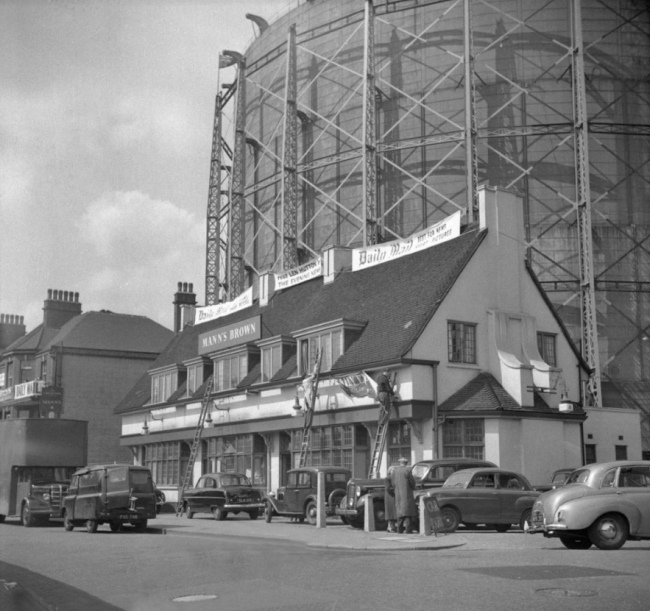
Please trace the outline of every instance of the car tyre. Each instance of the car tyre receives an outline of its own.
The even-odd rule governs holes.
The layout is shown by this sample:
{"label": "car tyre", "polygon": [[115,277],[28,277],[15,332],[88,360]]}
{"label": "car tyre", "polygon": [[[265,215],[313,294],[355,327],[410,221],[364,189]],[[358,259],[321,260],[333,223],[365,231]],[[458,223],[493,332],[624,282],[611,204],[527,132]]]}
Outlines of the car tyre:
{"label": "car tyre", "polygon": [[68,511],[64,511],[63,515],[64,525],[65,530],[69,532],[73,530],[74,529],[74,525],[67,512]]}
{"label": "car tyre", "polygon": [[86,529],[88,533],[96,533],[98,528],[98,521],[96,520],[90,519],[86,521]]}
{"label": "car tyre", "polygon": [[259,516],[259,511],[256,509],[249,512],[249,516],[251,520],[257,520]]}
{"label": "car tyre", "polygon": [[120,532],[122,529],[122,523],[120,522],[110,522],[109,527],[110,525],[110,530],[113,532]]}
{"label": "car tyre", "polygon": [[317,505],[315,501],[312,500],[307,503],[305,510],[305,516],[310,525],[316,525],[317,521]]}
{"label": "car tyre", "polygon": [[142,519],[144,520],[139,520],[133,523],[134,529],[135,527],[136,532],[141,533],[145,532],[147,527],[148,522],[147,519]]}
{"label": "car tyre", "polygon": [[579,537],[563,536],[559,537],[561,542],[567,549],[574,550],[584,550],[588,549],[592,546],[592,542],[587,538]]}
{"label": "car tyre", "polygon": [[532,515],[532,510],[527,508],[522,514],[519,525],[521,530],[525,532],[530,528],[531,519]]}
{"label": "car tyre", "polygon": [[191,508],[189,504],[186,504],[185,507],[185,515],[186,519],[192,519],[194,515],[194,513]]}
{"label": "car tyre", "polygon": [[621,548],[627,540],[629,533],[629,528],[625,519],[619,515],[615,514],[607,514],[597,519],[590,527],[588,533],[590,539],[595,546],[602,550],[616,550]]}
{"label": "car tyre", "polygon": [[228,513],[224,511],[222,507],[218,506],[215,506],[212,511],[214,519],[218,521],[222,521],[226,519]]}
{"label": "car tyre", "polygon": [[508,531],[510,529],[510,525],[504,524],[497,524],[493,525],[493,527],[496,531],[500,533],[504,533]]}
{"label": "car tyre", "polygon": [[451,533],[455,532],[457,529],[461,520],[460,516],[457,510],[452,507],[447,506],[442,508],[441,511],[442,520],[444,525],[444,532]]}
{"label": "car tyre", "polygon": [[37,522],[36,518],[32,514],[28,504],[27,503],[23,505],[21,513],[21,521],[24,527],[31,527],[35,526]]}
{"label": "car tyre", "polygon": [[271,503],[267,501],[265,509],[265,520],[268,524],[272,521],[273,513],[273,507]]}

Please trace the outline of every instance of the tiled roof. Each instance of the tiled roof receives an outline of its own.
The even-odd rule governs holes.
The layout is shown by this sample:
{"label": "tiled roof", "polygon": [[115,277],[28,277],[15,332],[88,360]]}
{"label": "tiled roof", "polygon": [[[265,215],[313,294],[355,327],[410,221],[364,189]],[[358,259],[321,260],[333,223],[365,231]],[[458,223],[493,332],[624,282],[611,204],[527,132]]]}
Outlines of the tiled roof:
{"label": "tiled roof", "polygon": [[[268,305],[260,307],[258,301],[251,307],[208,323],[187,327],[173,339],[150,368],[156,369],[182,362],[198,356],[198,335],[258,315],[262,316],[262,339],[280,335],[291,336],[295,331],[339,319],[355,320],[366,323],[359,337],[337,361],[332,368],[332,373],[372,368],[385,364],[396,363],[409,351],[464,268],[486,235],[486,231],[479,231],[477,223],[466,228],[460,237],[419,252],[357,272],[340,273],[332,284],[323,284],[323,278],[317,278],[290,288],[274,293]],[[116,409],[116,413],[124,413],[143,406],[130,393]],[[281,370],[287,378],[296,368],[293,363]],[[280,381],[280,371],[273,380]]]}
{"label": "tiled roof", "polygon": [[30,352],[38,352],[46,346],[59,331],[59,329],[45,327],[41,324],[25,335],[16,340],[2,351],[3,354],[23,351]]}
{"label": "tiled roof", "polygon": [[43,349],[47,349],[53,345],[62,345],[67,348],[88,349],[104,351],[137,352],[158,354],[166,347],[174,333],[147,317],[113,313],[106,311],[83,313],[75,317],[65,324]]}

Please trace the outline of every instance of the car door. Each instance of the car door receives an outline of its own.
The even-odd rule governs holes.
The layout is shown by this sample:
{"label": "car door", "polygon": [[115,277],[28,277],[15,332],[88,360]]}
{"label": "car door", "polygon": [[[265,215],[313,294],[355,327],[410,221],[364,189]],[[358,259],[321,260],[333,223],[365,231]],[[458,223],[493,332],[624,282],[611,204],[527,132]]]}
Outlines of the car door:
{"label": "car door", "polygon": [[489,523],[500,517],[500,502],[496,485],[496,481],[495,474],[491,472],[477,472],[473,476],[466,489],[459,491],[458,506],[460,510],[463,521],[475,523]]}
{"label": "car door", "polygon": [[209,476],[204,476],[198,481],[197,502],[196,512],[210,512],[215,499],[217,484],[214,478]]}
{"label": "car door", "polygon": [[642,465],[636,465],[621,468],[616,493],[619,497],[621,501],[625,501],[630,503],[638,509],[641,518],[638,529],[630,533],[642,536],[650,536],[650,466]]}
{"label": "car door", "polygon": [[312,473],[308,472],[299,472],[297,475],[297,484],[292,492],[290,512],[302,512],[307,498],[312,490]]}
{"label": "car door", "polygon": [[498,493],[500,501],[500,516],[503,522],[518,523],[521,517],[521,512],[518,500],[523,496],[527,486],[516,473],[499,473],[497,479],[498,489]]}

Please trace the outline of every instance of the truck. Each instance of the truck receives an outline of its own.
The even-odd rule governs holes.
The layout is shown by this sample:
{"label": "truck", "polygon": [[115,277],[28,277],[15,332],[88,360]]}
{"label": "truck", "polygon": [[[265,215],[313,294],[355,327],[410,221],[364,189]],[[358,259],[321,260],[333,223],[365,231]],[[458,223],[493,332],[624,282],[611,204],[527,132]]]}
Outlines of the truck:
{"label": "truck", "polygon": [[0,524],[8,517],[18,517],[26,528],[47,523],[50,519],[62,517],[62,504],[73,472],[87,463],[87,422],[78,420],[50,418],[0,419]]}

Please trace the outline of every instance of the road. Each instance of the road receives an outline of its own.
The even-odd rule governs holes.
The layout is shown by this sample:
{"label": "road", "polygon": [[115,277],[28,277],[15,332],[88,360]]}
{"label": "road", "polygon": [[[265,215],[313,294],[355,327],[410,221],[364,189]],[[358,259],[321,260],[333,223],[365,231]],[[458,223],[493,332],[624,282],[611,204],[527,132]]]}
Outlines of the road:
{"label": "road", "polygon": [[[156,610],[301,611],[435,609],[450,611],[490,609],[504,611],[590,610],[645,611],[650,607],[650,583],[647,579],[647,568],[650,564],[650,542],[629,542],[620,551],[604,552],[594,548],[584,551],[567,550],[557,541],[514,531],[502,534],[484,530],[459,531],[463,544],[454,548],[383,551],[314,547],[315,527],[278,520],[271,524],[236,516],[220,523],[205,517],[173,524],[166,534],[125,532],[112,534],[105,525],[94,535],[77,528],[69,534],[60,526],[27,529],[10,520],[0,526],[0,610],[5,611],[145,611]],[[359,541],[371,533],[350,532],[349,527],[331,524],[324,530],[332,544]]]}

